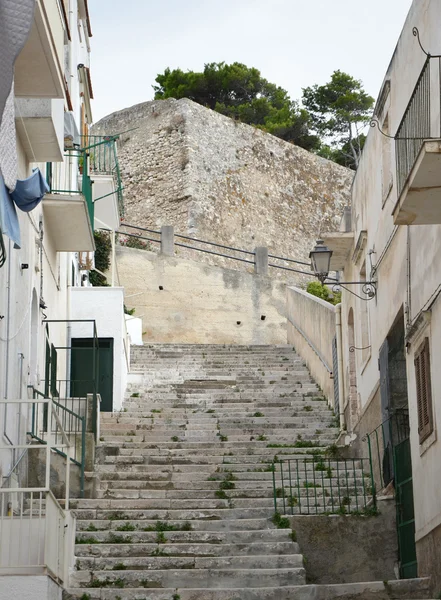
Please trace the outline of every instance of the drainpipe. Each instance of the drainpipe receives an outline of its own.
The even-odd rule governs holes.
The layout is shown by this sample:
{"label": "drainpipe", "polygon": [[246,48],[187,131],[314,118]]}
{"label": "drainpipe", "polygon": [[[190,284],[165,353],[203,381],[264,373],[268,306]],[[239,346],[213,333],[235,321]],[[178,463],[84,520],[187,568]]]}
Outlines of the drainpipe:
{"label": "drainpipe", "polygon": [[115,285],[115,263],[116,259],[115,242],[115,237],[116,239],[115,232],[114,228],[111,232],[112,255],[112,260],[111,281],[111,286],[114,287]]}
{"label": "drainpipe", "polygon": [[[11,298],[11,256],[12,244],[9,238],[8,253],[8,271],[6,288],[7,286],[7,305],[6,328],[6,339],[5,362],[5,374],[4,395],[4,399],[7,400],[9,391],[9,370],[10,348],[10,324],[11,316],[10,312]],[[4,404],[4,419],[3,434],[11,446],[14,444],[7,434],[7,411],[8,405]]]}
{"label": "drainpipe", "polygon": [[339,406],[340,430],[343,431],[345,426],[344,409],[344,380],[342,342],[342,334],[341,304],[337,304],[335,313],[336,317],[336,331],[337,349],[338,371]]}
{"label": "drainpipe", "polygon": [[67,337],[66,349],[66,397],[70,397],[70,387],[71,365],[71,352],[70,348],[71,346],[72,330],[71,332],[72,327],[70,322],[71,316],[71,298],[72,276],[72,257],[71,253],[67,253],[67,280],[66,291],[67,295],[66,302],[66,309],[67,329],[66,333]]}

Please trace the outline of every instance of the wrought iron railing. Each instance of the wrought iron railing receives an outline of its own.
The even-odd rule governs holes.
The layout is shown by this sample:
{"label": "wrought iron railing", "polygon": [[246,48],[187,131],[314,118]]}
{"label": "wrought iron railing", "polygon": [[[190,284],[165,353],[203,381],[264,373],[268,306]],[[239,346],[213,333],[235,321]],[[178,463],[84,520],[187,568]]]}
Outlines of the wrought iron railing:
{"label": "wrought iron railing", "polygon": [[385,488],[394,478],[394,465],[393,448],[410,437],[410,429],[408,409],[398,409],[391,417],[382,422],[379,426],[369,433],[363,438],[368,444],[368,449],[372,470],[373,484],[377,492]]}
{"label": "wrought iron railing", "polygon": [[426,60],[395,136],[396,158],[397,177],[398,195],[400,195],[403,189],[417,157],[425,140],[431,137],[431,59],[429,55]]}
{"label": "wrought iron railing", "polygon": [[[115,191],[118,201],[118,206],[120,217],[124,217],[124,206],[123,187],[117,149],[117,141],[120,136],[100,136],[90,135],[86,137],[82,137],[83,152],[87,152],[89,159],[89,172],[91,176],[96,175],[109,175],[114,179],[115,187]],[[99,198],[95,198],[95,202],[106,197],[104,196]]]}
{"label": "wrought iron railing", "polygon": [[[63,398],[58,402],[52,398],[52,404],[54,411],[54,419],[51,426],[49,425],[47,405],[42,403],[33,403],[28,435],[42,444],[47,444],[50,437],[52,445],[52,450],[67,459],[67,455],[63,448],[64,435],[68,437],[71,448],[69,459],[72,463],[80,468],[80,495],[84,498],[85,484],[86,419],[86,415],[82,416],[65,405],[69,403],[79,408],[88,399],[72,398]],[[33,399],[45,398],[44,394],[32,387]]]}
{"label": "wrought iron railing", "polygon": [[310,458],[299,458],[275,461],[272,465],[274,507],[275,513],[286,514],[366,514],[376,511],[376,502],[375,491],[372,484],[372,477],[369,459],[365,458],[347,459],[336,459],[328,458],[323,455],[315,455]]}

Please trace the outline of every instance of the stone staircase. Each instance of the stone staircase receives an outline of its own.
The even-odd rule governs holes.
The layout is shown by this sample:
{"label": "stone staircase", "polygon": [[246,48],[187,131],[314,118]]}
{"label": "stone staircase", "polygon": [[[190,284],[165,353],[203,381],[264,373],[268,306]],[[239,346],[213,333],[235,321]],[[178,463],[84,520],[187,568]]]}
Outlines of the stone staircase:
{"label": "stone staircase", "polygon": [[[273,460],[310,456],[334,443],[338,432],[334,417],[302,361],[291,346],[259,346],[159,345],[133,348],[131,377],[122,412],[101,416],[101,441],[96,468],[97,483],[94,498],[78,500],[74,509],[77,517],[76,569],[64,597],[85,600],[322,600],[337,598],[428,598],[428,580],[419,580],[338,585],[307,585],[301,552],[287,521],[274,518],[273,477],[280,486],[279,473],[273,474]],[[326,510],[328,496],[323,486],[318,494],[317,511]],[[327,485],[331,485],[336,473],[330,473]],[[362,486],[363,472],[356,477]],[[309,491],[299,486],[301,496]]]}

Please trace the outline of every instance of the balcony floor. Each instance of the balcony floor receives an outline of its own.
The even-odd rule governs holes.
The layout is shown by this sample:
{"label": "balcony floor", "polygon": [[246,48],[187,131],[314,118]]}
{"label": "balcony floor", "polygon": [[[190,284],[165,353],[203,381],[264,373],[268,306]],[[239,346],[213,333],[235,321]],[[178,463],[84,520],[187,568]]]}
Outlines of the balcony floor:
{"label": "balcony floor", "polygon": [[441,224],[441,139],[437,140],[426,140],[423,144],[401,194],[393,210],[394,224],[399,225],[408,225]]}

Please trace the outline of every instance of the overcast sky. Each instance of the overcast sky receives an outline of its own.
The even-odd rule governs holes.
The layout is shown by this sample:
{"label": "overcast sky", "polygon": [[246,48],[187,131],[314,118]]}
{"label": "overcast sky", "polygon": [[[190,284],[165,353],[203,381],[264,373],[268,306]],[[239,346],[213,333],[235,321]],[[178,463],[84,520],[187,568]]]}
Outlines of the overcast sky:
{"label": "overcast sky", "polygon": [[326,83],[334,70],[340,69],[363,81],[367,91],[376,98],[412,0],[123,0],[89,0],[93,35],[92,42],[92,79],[95,98],[93,109],[95,122],[107,114],[153,98],[152,86],[157,75],[167,67],[202,71],[204,63],[224,61],[228,63],[236,61],[258,68],[266,79],[286,89],[294,100],[300,98],[302,87]]}

